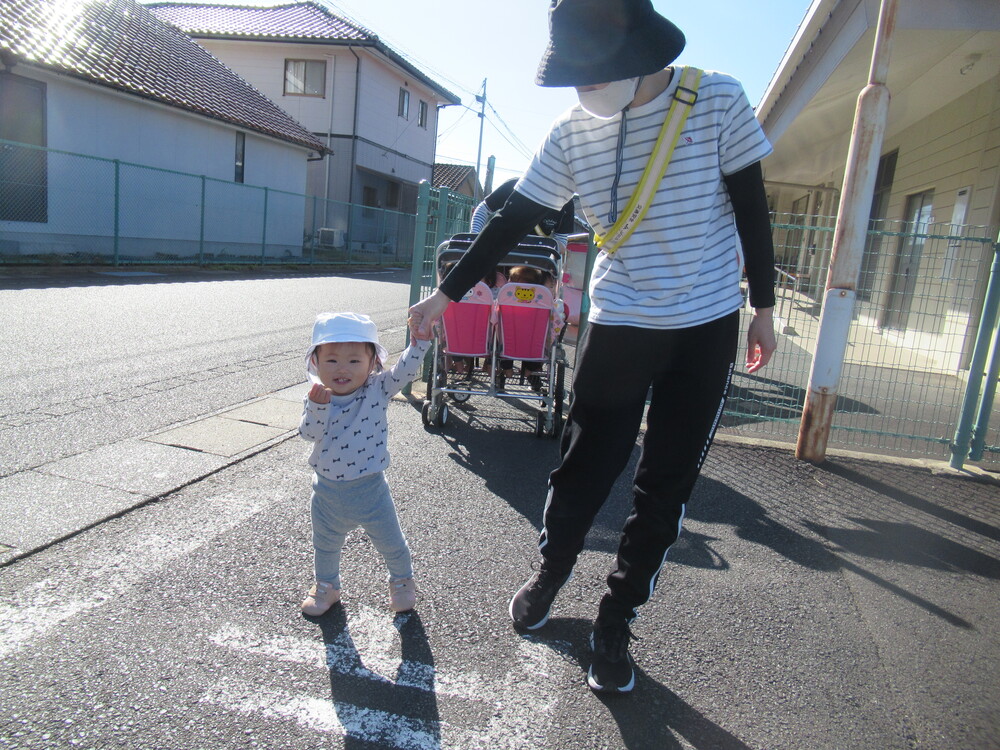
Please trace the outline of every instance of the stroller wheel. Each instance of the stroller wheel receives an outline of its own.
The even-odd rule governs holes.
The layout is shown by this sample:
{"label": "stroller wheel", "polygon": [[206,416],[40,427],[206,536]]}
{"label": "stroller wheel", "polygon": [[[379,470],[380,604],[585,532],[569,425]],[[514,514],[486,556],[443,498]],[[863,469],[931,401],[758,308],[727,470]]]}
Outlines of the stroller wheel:
{"label": "stroller wheel", "polygon": [[448,393],[450,398],[457,403],[463,403],[469,400],[471,394],[465,393]]}
{"label": "stroller wheel", "polygon": [[428,427],[443,427],[447,422],[449,411],[447,404],[442,401],[437,405],[432,401],[425,401],[421,409],[421,415],[424,425]]}

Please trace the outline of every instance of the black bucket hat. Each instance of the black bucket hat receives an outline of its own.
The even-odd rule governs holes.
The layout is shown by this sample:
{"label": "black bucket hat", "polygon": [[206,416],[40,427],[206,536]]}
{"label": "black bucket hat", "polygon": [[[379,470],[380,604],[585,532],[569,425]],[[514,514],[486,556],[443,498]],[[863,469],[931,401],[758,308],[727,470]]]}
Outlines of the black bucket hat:
{"label": "black bucket hat", "polygon": [[627,79],[652,74],[664,68],[677,58],[685,46],[685,37],[678,27],[655,11],[650,0],[552,0],[549,15],[550,35],[549,44],[538,68],[536,84],[548,87],[585,86]]}

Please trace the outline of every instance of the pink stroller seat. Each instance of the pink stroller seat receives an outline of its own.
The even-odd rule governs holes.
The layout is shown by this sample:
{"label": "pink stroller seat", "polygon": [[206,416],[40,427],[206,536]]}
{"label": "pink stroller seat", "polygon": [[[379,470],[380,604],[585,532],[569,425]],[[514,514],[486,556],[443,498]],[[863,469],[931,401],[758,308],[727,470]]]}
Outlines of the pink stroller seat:
{"label": "pink stroller seat", "polygon": [[499,290],[497,298],[500,326],[501,354],[504,358],[522,360],[546,360],[546,346],[550,328],[550,322],[553,309],[553,299],[551,291],[544,285],[512,283],[508,283]]}
{"label": "pink stroller seat", "polygon": [[491,289],[483,282],[479,282],[468,291],[461,301],[449,303],[443,315],[445,338],[445,350],[448,355],[477,357],[488,356],[490,352],[489,345],[493,320],[493,306],[494,300]]}

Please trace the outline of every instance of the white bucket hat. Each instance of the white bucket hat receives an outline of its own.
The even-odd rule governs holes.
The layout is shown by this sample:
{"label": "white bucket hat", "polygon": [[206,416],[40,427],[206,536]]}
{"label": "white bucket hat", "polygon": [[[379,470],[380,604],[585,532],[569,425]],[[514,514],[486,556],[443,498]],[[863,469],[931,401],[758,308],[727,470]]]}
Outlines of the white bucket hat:
{"label": "white bucket hat", "polygon": [[386,349],[379,343],[377,326],[367,315],[348,312],[341,313],[322,313],[317,316],[313,327],[311,345],[306,355],[307,372],[315,382],[318,376],[311,357],[318,346],[325,343],[364,342],[374,344],[377,359],[380,366],[384,365],[388,357]]}

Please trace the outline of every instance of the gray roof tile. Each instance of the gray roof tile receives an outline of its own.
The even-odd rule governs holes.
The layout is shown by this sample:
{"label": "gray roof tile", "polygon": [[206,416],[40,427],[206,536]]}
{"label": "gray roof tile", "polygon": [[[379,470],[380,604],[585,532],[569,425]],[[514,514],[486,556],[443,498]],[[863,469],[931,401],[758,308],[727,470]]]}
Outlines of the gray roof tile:
{"label": "gray roof tile", "polygon": [[452,189],[457,189],[467,180],[472,180],[475,184],[475,168],[470,166],[441,163],[434,164],[432,180],[434,187],[446,187]]}
{"label": "gray roof tile", "polygon": [[429,87],[442,99],[452,104],[459,104],[461,100],[427,75],[402,55],[383,42],[371,31],[349,20],[336,15],[326,8],[310,0],[263,6],[192,2],[153,2],[146,5],[161,18],[195,38],[223,38],[227,39],[281,41],[359,46],[372,48],[391,60]]}
{"label": "gray roof tile", "polygon": [[134,0],[0,0],[0,51],[6,61],[45,68],[137,95],[315,150],[324,151],[324,145],[293,118],[186,35],[165,22]]}

